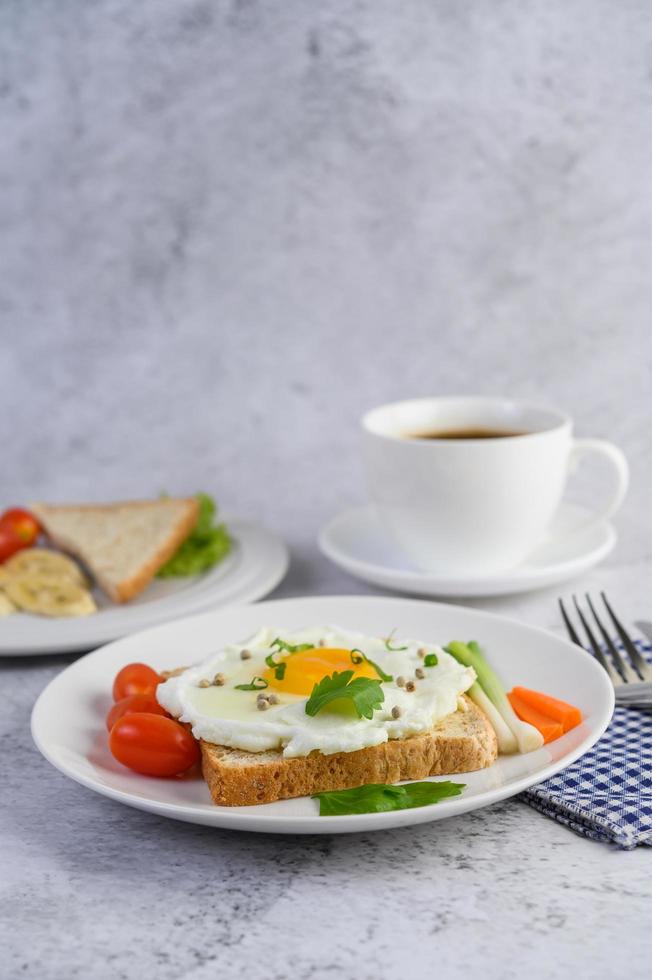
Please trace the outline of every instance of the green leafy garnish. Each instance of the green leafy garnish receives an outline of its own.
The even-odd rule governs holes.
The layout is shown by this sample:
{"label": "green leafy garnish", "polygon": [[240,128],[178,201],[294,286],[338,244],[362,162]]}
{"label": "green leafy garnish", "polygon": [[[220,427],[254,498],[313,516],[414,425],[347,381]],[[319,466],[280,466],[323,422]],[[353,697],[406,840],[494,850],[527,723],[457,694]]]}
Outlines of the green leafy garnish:
{"label": "green leafy garnish", "polygon": [[375,670],[382,682],[390,682],[393,680],[393,676],[384,672],[380,666],[365,655],[362,651],[357,648],[351,649],[351,660],[353,664],[357,665],[365,661]]}
{"label": "green leafy garnish", "polygon": [[213,499],[205,493],[198,493],[199,515],[196,525],[190,534],[173,555],[157,572],[157,576],[163,578],[189,576],[198,574],[214,566],[228,554],[231,548],[231,540],[224,524],[213,525],[217,508]]}
{"label": "green leafy garnish", "polygon": [[405,646],[392,646],[392,640],[396,630],[392,630],[388,637],[384,639],[385,646],[388,651],[393,652],[405,651],[409,647]]}
{"label": "green leafy garnish", "polygon": [[431,653],[424,656],[424,666],[429,667],[436,666],[438,663],[438,659],[437,654]]}
{"label": "green leafy garnish", "polygon": [[419,807],[436,803],[447,798],[460,795],[467,785],[449,781],[437,782],[422,781],[400,785],[372,784],[341,791],[332,791],[316,794],[311,798],[319,800],[320,816],[337,816],[341,815],[391,811]]}
{"label": "green leafy garnish", "polygon": [[314,644],[310,643],[291,645],[279,638],[277,638],[269,645],[272,647],[276,646],[279,651],[284,651],[290,653],[294,653],[310,649],[314,649]]}
{"label": "green leafy garnish", "polygon": [[235,685],[235,689],[244,691],[263,690],[269,686],[267,680],[261,677],[257,676],[248,684]]}
{"label": "green leafy garnish", "polygon": [[274,669],[275,679],[278,680],[283,680],[285,675],[287,664],[284,662],[277,663],[274,659],[276,653],[272,653],[265,658],[265,662],[269,667]]}
{"label": "green leafy garnish", "polygon": [[336,671],[330,676],[326,676],[314,686],[309,699],[306,704],[305,711],[309,716],[314,716],[328,705],[336,701],[347,700],[352,704],[359,718],[372,719],[374,711],[378,709],[384,701],[384,693],[378,680],[360,677],[353,679],[354,671],[348,670],[341,672]]}

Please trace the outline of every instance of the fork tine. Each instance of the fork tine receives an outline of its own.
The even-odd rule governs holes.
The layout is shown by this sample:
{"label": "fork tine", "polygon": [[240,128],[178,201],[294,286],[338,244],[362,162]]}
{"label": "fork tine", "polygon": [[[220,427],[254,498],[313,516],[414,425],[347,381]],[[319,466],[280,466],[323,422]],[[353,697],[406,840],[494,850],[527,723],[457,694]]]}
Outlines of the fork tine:
{"label": "fork tine", "polygon": [[634,672],[625,662],[611,639],[605,629],[594,607],[589,594],[586,592],[585,597],[590,610],[617,669],[626,683],[633,681],[635,682],[638,678]]}
{"label": "fork tine", "polygon": [[630,658],[641,678],[649,678],[651,671],[649,665],[641,655],[620,621],[615,614],[610,604],[607,599],[606,594],[602,590],[601,595],[604,604],[616,630]]}
{"label": "fork tine", "polygon": [[562,617],[564,621],[567,631],[572,642],[581,647],[584,647],[570,620],[566,612],[562,599],[560,597],[558,601]]}
{"label": "fork tine", "polygon": [[578,604],[577,597],[573,594],[573,602],[587,637],[593,654],[607,672],[614,684],[621,683],[620,678],[614,673],[613,669],[605,657],[583,613]]}

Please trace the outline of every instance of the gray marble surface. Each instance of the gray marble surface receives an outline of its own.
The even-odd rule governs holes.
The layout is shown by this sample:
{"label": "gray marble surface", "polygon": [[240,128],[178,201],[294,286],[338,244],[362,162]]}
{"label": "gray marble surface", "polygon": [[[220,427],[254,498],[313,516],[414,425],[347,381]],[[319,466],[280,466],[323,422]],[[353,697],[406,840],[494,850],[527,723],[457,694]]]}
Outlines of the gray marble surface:
{"label": "gray marble surface", "polygon": [[[575,415],[578,434],[609,437],[625,448],[632,466],[632,488],[617,522],[619,544],[606,563],[576,584],[577,589],[606,587],[626,618],[652,617],[650,489],[652,249],[652,9],[645,0],[369,2],[281,0],[110,0],[0,4],[0,275],[2,500],[94,499],[211,489],[226,512],[259,519],[283,533],[293,552],[289,576],[276,595],[369,591],[318,556],[314,536],[325,519],[362,496],[355,421],[368,406],[417,393],[506,393],[559,405]],[[459,977],[647,977],[651,953],[649,848],[626,854],[579,838],[516,801],[449,822],[384,834],[295,840],[230,834],[164,821],[95,796],[50,769],[29,741],[29,714],[36,696],[70,657],[2,662],[1,978],[294,978]],[[530,595],[475,603],[557,630],[553,589]],[[577,496],[599,496],[600,473],[575,483]]]}

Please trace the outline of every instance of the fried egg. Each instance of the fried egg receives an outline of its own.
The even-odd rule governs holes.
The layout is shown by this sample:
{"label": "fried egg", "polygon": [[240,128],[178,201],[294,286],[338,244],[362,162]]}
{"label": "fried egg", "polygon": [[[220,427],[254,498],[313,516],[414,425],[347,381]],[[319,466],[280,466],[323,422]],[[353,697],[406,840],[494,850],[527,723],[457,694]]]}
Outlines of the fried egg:
{"label": "fried egg", "polygon": [[[190,724],[194,735],[209,742],[252,752],[280,749],[285,757],[302,757],[315,750],[325,754],[357,750],[429,730],[442,719],[457,709],[459,697],[476,681],[474,669],[463,666],[436,644],[410,639],[375,637],[330,626],[295,629],[265,627],[244,643],[227,645],[199,664],[159,685],[156,693],[160,704],[181,721]],[[331,703],[311,717],[305,709],[315,686],[327,676],[349,670],[353,678],[380,680],[384,700],[371,719],[358,717],[351,703],[342,699]],[[437,663],[427,667],[428,654],[435,654]],[[261,710],[259,703],[264,698],[266,706]]]}

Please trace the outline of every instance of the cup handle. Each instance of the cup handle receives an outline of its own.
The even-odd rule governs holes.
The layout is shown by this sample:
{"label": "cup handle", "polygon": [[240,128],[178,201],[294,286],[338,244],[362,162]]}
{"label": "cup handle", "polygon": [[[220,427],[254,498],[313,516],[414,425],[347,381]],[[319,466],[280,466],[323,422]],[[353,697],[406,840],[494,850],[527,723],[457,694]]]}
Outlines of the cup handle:
{"label": "cup handle", "polygon": [[570,452],[568,466],[571,472],[580,460],[587,455],[592,454],[600,455],[609,462],[613,476],[613,485],[606,503],[589,518],[575,527],[573,531],[582,531],[591,526],[607,519],[618,510],[625,496],[629,483],[629,467],[624,453],[616,446],[608,441],[597,439],[578,439],[573,441]]}

